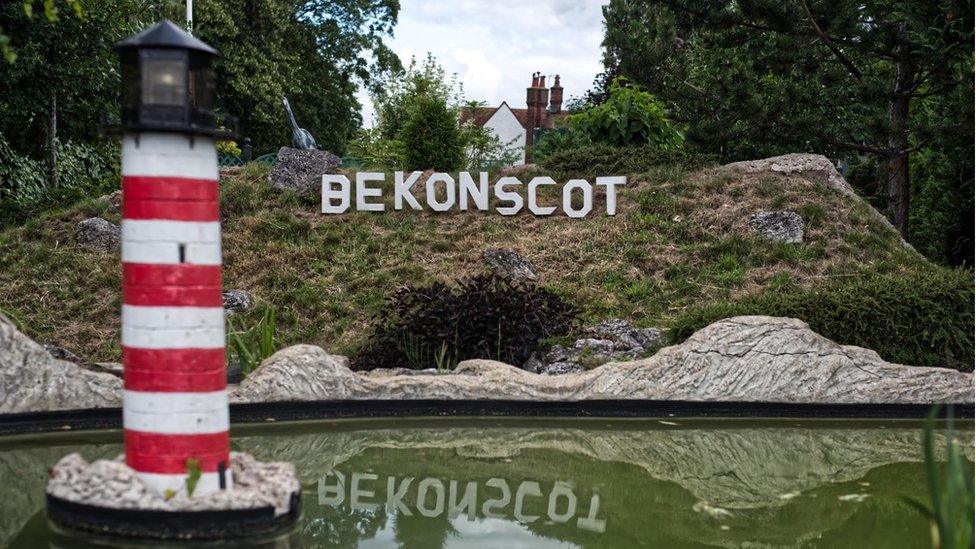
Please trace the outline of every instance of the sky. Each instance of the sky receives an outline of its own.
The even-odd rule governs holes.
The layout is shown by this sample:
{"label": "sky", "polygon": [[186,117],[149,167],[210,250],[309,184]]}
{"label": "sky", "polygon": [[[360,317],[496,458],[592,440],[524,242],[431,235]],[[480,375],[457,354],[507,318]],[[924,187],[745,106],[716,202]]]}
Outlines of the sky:
{"label": "sky", "polygon": [[[394,37],[386,41],[406,66],[412,56],[422,59],[429,50],[449,74],[456,73],[463,84],[465,99],[482,100],[494,107],[506,100],[512,108],[525,108],[525,88],[530,85],[532,73],[539,71],[548,76],[546,85],[551,87],[553,75],[559,74],[564,88],[564,104],[570,97],[580,95],[589,89],[595,76],[602,70],[600,45],[603,35],[602,7],[609,0],[402,0]],[[368,126],[374,125],[375,114],[365,90],[360,90],[358,97],[363,106],[363,121]]]}

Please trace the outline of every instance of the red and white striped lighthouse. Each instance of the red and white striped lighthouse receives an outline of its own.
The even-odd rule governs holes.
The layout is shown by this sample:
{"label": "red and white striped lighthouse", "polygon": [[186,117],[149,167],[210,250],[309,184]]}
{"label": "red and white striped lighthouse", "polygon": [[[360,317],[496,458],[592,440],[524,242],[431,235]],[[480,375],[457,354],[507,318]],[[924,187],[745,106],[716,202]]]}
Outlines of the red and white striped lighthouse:
{"label": "red and white striped lighthouse", "polygon": [[116,45],[122,60],[123,95],[122,134],[122,252],[123,274],[122,341],[124,372],[123,423],[126,462],[146,484],[160,494],[183,491],[193,462],[203,471],[194,491],[194,495],[230,488],[228,399],[226,391],[224,314],[222,309],[218,168],[214,137],[212,60],[218,52],[166,21]]}

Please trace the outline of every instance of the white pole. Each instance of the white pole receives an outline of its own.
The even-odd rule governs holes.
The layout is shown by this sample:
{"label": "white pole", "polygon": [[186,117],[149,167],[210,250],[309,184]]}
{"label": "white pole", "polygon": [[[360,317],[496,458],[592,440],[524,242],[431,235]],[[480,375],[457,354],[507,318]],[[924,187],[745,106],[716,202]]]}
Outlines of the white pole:
{"label": "white pole", "polygon": [[186,16],[188,32],[191,34],[193,33],[193,0],[186,0]]}

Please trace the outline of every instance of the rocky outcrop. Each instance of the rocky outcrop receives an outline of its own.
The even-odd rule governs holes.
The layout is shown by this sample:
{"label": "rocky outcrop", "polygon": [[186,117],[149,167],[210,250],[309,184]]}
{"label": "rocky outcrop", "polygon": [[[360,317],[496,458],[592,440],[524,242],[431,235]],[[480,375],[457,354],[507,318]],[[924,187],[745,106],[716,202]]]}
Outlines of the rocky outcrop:
{"label": "rocky outcrop", "polygon": [[751,229],[758,235],[769,240],[786,243],[802,243],[804,235],[804,221],[801,216],[794,212],[788,211],[773,211],[769,212],[758,212],[750,216],[748,222]]}
{"label": "rocky outcrop", "polygon": [[558,375],[581,372],[605,363],[639,359],[646,356],[664,344],[664,338],[660,331],[654,328],[634,328],[624,319],[610,319],[582,330],[585,337],[576,340],[571,346],[554,345],[545,352],[534,353],[523,367],[527,371],[548,375]]}
{"label": "rocky outcrop", "polygon": [[41,346],[23,334],[5,317],[0,314],[0,413],[20,412],[121,406],[122,380],[110,374],[94,372],[67,361],[56,359]]}
{"label": "rocky outcrop", "polygon": [[349,371],[347,358],[330,355],[319,347],[304,345],[289,347],[271,356],[230,395],[233,401],[267,401],[360,399],[485,399],[543,400],[628,399],[816,403],[895,403],[972,402],[973,375],[945,369],[914,367],[888,363],[864,350],[839,345],[813,332],[804,322],[795,319],[749,316],[721,320],[699,331],[682,344],[663,349],[649,359],[609,363],[586,372],[556,376],[537,375],[503,363],[486,360],[471,360],[460,363],[452,375],[365,376]]}
{"label": "rocky outcrop", "polygon": [[744,173],[760,173],[769,172],[786,175],[795,175],[827,186],[849,196],[856,196],[855,191],[837,170],[831,161],[823,155],[804,153],[793,153],[764,159],[735,162],[725,166]]}
{"label": "rocky outcrop", "polygon": [[[803,153],[793,153],[764,159],[735,162],[724,166],[741,173],[752,174],[772,173],[789,176],[801,177],[817,184],[824,185],[858,201],[862,200],[829,159],[822,155]],[[866,211],[880,223],[893,231],[897,231],[883,214],[867,204]],[[906,241],[899,237],[901,245],[905,248],[914,251],[913,247]]]}
{"label": "rocky outcrop", "polygon": [[482,257],[485,264],[489,271],[501,277],[514,281],[534,281],[538,278],[531,264],[519,254],[513,250],[504,248],[487,248],[482,253]]}
{"label": "rocky outcrop", "polygon": [[321,188],[323,174],[334,174],[341,163],[341,159],[335,155],[326,151],[313,149],[307,150],[282,147],[278,153],[276,162],[269,173],[269,180],[274,187],[282,190],[289,189],[302,196],[314,196],[318,194]]}
{"label": "rocky outcrop", "polygon": [[102,218],[95,217],[93,218],[88,218],[78,223],[75,233],[75,239],[79,246],[83,248],[95,251],[115,251],[119,249],[121,238],[121,231],[120,227]]}

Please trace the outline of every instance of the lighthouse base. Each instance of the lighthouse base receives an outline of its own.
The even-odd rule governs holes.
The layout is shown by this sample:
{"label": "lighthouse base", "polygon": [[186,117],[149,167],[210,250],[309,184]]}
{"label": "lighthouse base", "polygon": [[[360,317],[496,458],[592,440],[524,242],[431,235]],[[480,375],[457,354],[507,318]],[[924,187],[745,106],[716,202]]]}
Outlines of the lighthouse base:
{"label": "lighthouse base", "polygon": [[49,521],[59,529],[113,537],[183,540],[193,539],[210,540],[262,536],[285,532],[300,518],[300,487],[291,464],[259,462],[248,454],[232,453],[231,462],[236,483],[233,489],[195,497],[182,493],[168,498],[159,496],[146,486],[122,459],[87,462],[76,453],[61,459],[52,470],[47,490],[47,513]]}

